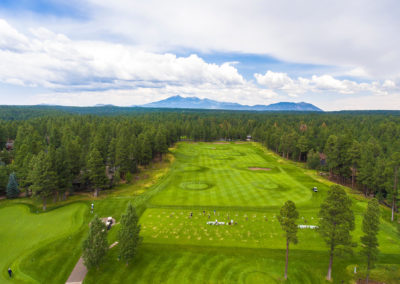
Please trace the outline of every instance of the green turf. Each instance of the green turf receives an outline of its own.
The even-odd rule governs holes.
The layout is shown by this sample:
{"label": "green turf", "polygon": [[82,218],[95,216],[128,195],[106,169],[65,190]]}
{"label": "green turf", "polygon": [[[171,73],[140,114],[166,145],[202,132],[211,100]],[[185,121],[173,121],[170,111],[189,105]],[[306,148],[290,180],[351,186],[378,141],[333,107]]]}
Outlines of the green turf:
{"label": "green turf", "polygon": [[[279,206],[286,201],[289,195],[299,205],[313,205],[315,200],[323,196],[327,187],[306,176],[297,168],[288,164],[278,164],[274,156],[266,154],[259,149],[248,144],[232,144],[226,145],[202,143],[198,144],[180,144],[176,152],[177,161],[174,166],[174,171],[167,183],[165,189],[151,200],[152,205],[196,206],[263,207]],[[317,197],[313,197],[312,186],[319,186],[321,190]],[[252,170],[248,168],[267,168],[268,170]]]}
{"label": "green turf", "polygon": [[[283,283],[285,244],[282,231],[276,217],[282,204],[289,199],[295,201],[300,213],[300,224],[317,225],[319,207],[331,183],[312,171],[304,169],[302,165],[284,160],[255,143],[238,144],[192,143],[179,143],[173,151],[172,163],[167,173],[167,161],[162,165],[152,165],[135,178],[135,185],[122,185],[113,190],[103,192],[99,198],[95,199],[85,195],[73,197],[60,208],[41,214],[31,213],[26,205],[14,205],[15,201],[0,201],[0,221],[3,228],[12,228],[0,235],[0,250],[2,271],[0,281],[5,280],[7,265],[14,265],[19,282],[64,283],[80,255],[82,238],[86,235],[89,220],[94,216],[88,212],[90,203],[94,203],[94,213],[101,217],[113,216],[118,222],[128,203],[132,202],[139,212],[142,229],[143,243],[138,255],[129,266],[118,261],[118,245],[110,250],[100,268],[89,271],[84,283]],[[299,229],[299,243],[291,246],[288,283],[324,283],[328,262],[328,250],[317,232],[311,229]],[[381,252],[377,266],[372,272],[372,278],[387,283],[400,283],[400,237],[396,227],[389,222],[390,210],[382,208],[383,217],[379,239]],[[335,257],[333,272],[334,283],[348,283],[364,275],[364,264],[359,252],[361,247],[356,247],[354,256]],[[356,229],[353,233],[353,240],[360,241],[362,215],[366,207],[366,199],[352,192],[353,207],[356,217]],[[118,240],[118,224],[109,231],[109,245]],[[206,223],[215,220],[226,223],[233,219],[234,225],[213,226]],[[353,275],[354,265],[359,266],[359,274]],[[311,191],[314,186],[318,187],[318,194]]]}
{"label": "green turf", "polygon": [[[300,213],[300,224],[314,225],[318,224],[318,211],[321,202],[325,197],[331,183],[294,163],[286,161],[255,144],[180,143],[174,151],[176,159],[168,175],[156,185],[158,191],[147,203],[149,208],[141,215],[142,235],[144,239],[143,247],[133,264],[126,266],[117,261],[118,248],[111,249],[100,272],[90,271],[84,283],[118,283],[122,281],[140,283],[281,283],[284,265],[285,244],[282,231],[276,217],[282,204],[289,198],[296,203]],[[287,283],[324,283],[328,262],[328,249],[316,231],[312,229],[299,229],[299,244],[291,246],[289,276]],[[382,222],[379,238],[381,254],[378,269],[371,274],[389,283],[397,283],[399,273],[400,251],[399,234],[386,217]],[[355,265],[359,267],[360,275],[363,275],[364,264],[359,252],[361,247],[355,247],[355,255],[335,258],[333,271],[334,283],[347,283],[358,277],[352,273]],[[361,229],[362,215],[366,207],[366,199],[353,194],[354,200],[353,205],[357,226],[352,236],[357,242],[362,234]],[[206,223],[215,220],[222,222],[234,221],[233,225],[212,226]],[[314,186],[318,187],[318,194],[311,191]],[[388,210],[383,210],[385,217]],[[255,170],[249,168],[261,168]]]}
{"label": "green turf", "polygon": [[[15,271],[14,281],[31,283],[38,280],[27,274],[20,268],[20,262],[34,251],[41,248],[45,248],[49,245],[60,239],[64,239],[64,241],[68,242],[65,237],[72,234],[77,233],[82,226],[84,219],[85,211],[87,207],[81,204],[77,203],[58,209],[53,210],[47,213],[31,213],[29,207],[25,205],[14,205],[0,208],[0,223],[2,228],[0,236],[0,266],[2,270],[0,277],[0,283],[8,282],[7,268],[10,267]],[[60,273],[56,270],[54,271],[44,267],[49,280],[55,277]],[[39,268],[41,264],[44,260],[41,255],[37,259]],[[65,264],[65,260],[58,263],[57,270]],[[57,251],[52,249],[54,255]]]}

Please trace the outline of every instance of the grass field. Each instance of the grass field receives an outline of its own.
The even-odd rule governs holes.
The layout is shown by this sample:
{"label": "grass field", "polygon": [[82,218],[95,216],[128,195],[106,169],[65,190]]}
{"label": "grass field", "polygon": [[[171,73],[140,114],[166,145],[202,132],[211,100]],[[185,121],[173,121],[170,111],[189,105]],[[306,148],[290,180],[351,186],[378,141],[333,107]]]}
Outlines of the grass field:
{"label": "grass field", "polygon": [[[8,280],[7,268],[11,266],[15,273],[15,281],[32,283],[36,280],[29,275],[23,272],[20,261],[37,249],[54,243],[54,241],[73,235],[79,231],[83,224],[85,211],[86,206],[78,203],[45,213],[31,213],[29,207],[25,205],[17,205],[0,208],[0,223],[2,227],[2,231],[0,235],[0,256],[0,267],[2,267],[2,272],[0,275],[0,282],[3,283]],[[50,269],[46,269],[49,280],[57,276],[57,271],[52,272]],[[69,261],[60,259],[56,266],[59,270]],[[46,261],[39,256],[37,257],[38,262]],[[58,256],[51,255],[54,260]]]}
{"label": "grass field", "polygon": [[[166,160],[165,165],[143,171],[134,185],[123,185],[114,190],[102,193],[101,197],[95,200],[95,213],[102,217],[113,216],[118,221],[128,202],[133,202],[141,216],[143,244],[134,262],[128,266],[118,261],[118,245],[110,250],[99,270],[89,271],[84,283],[283,283],[285,244],[282,231],[276,217],[282,204],[289,199],[295,202],[300,213],[300,224],[317,225],[319,207],[331,183],[298,164],[284,160],[255,143],[234,144],[200,143],[180,143],[172,150],[171,165]],[[12,226],[13,220],[8,220],[10,215],[24,223],[32,224],[38,220],[47,228],[51,228],[46,235],[34,234],[28,242],[21,244],[24,236],[29,235],[34,226],[19,226],[0,237],[12,243],[13,236],[19,233],[22,237],[16,239],[17,250],[0,246],[1,255],[7,254],[7,259],[1,259],[2,277],[6,277],[6,266],[10,263],[16,265],[19,279],[26,281],[44,279],[42,283],[63,283],[79,257],[81,241],[87,231],[87,223],[91,217],[88,209],[92,198],[75,196],[63,207],[41,214],[30,214],[28,207],[20,205],[0,207],[0,222]],[[299,229],[299,244],[291,246],[288,283],[324,283],[328,264],[328,249],[314,229]],[[387,283],[400,283],[400,237],[396,227],[389,222],[389,210],[382,207],[383,216],[379,239],[381,252],[378,265],[372,272],[372,278]],[[354,255],[334,258],[333,283],[349,283],[363,276],[364,265],[357,246]],[[360,241],[362,216],[368,202],[361,196],[348,190],[353,199],[353,209],[356,215],[356,229],[353,233],[353,240]],[[117,241],[118,224],[109,232],[109,244]],[[215,220],[226,223],[233,219],[233,225],[214,226],[206,223]],[[63,228],[52,228],[64,220],[68,220]],[[72,252],[70,263],[61,263]],[[353,271],[356,264],[360,272],[354,276]],[[318,193],[311,191],[314,186],[318,187]],[[60,271],[61,276],[57,276],[54,272]]]}
{"label": "grass field", "polygon": [[[294,163],[286,161],[255,144],[180,143],[173,151],[176,159],[167,176],[156,186],[160,189],[147,203],[147,208],[141,217],[142,233],[144,244],[136,263],[127,267],[117,261],[118,248],[112,249],[99,273],[95,271],[90,271],[84,283],[119,283],[123,281],[139,283],[281,283],[283,275],[285,248],[282,231],[276,217],[282,204],[289,199],[296,202],[300,215],[299,224],[317,225],[320,202],[325,198],[331,183]],[[311,229],[301,229],[298,234],[300,243],[291,247],[288,283],[324,283],[328,262],[327,248],[316,231]],[[399,236],[396,228],[386,220],[383,221],[379,238],[381,249],[380,263],[372,275],[389,283],[400,283],[400,251]],[[349,282],[362,276],[363,262],[357,247],[354,255],[335,259],[333,276],[334,283]],[[353,234],[354,241],[358,241],[362,233],[361,228],[362,214],[366,207],[366,199],[354,194],[353,209],[356,215],[357,227]],[[223,222],[234,221],[234,225],[211,226],[207,222],[216,220]],[[353,269],[356,264],[359,268],[359,275],[353,276]],[[318,194],[311,191],[314,186],[318,186]]]}

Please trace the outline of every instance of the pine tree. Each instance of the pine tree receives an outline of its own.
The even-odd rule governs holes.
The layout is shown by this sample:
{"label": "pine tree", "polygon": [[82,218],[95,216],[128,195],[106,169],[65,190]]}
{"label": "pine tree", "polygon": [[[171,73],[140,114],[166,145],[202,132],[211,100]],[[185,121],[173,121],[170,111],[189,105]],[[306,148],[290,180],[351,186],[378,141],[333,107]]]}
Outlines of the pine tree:
{"label": "pine tree", "polygon": [[11,173],[9,177],[8,183],[7,185],[6,192],[7,198],[17,198],[19,195],[20,190],[19,192],[18,184],[16,180],[16,177],[14,173]]}
{"label": "pine tree", "polygon": [[130,202],[124,215],[122,215],[121,222],[121,227],[119,233],[119,238],[120,256],[122,260],[126,261],[128,266],[129,261],[133,259],[137,252],[138,247],[142,241],[142,237],[139,236],[140,230],[140,225],[138,225],[139,219],[134,208]]}
{"label": "pine tree", "polygon": [[104,163],[99,151],[95,148],[93,148],[89,154],[89,158],[87,164],[89,178],[94,188],[94,196],[97,197],[98,195],[99,189],[100,189],[104,188],[107,182],[107,178],[106,176]]}
{"label": "pine tree", "polygon": [[328,158],[328,166],[330,174],[331,177],[333,174],[334,169],[338,166],[339,162],[338,144],[338,140],[337,136],[333,135],[330,135],[327,141],[325,146],[324,151]]}
{"label": "pine tree", "polygon": [[147,165],[150,161],[152,157],[152,151],[151,144],[150,140],[146,134],[141,134],[139,137],[140,141],[141,157],[141,162],[143,165]]}
{"label": "pine tree", "polygon": [[379,252],[378,247],[379,246],[377,236],[379,231],[380,221],[380,210],[378,201],[375,198],[369,201],[367,209],[365,213],[362,225],[362,229],[364,234],[361,238],[361,243],[364,245],[362,249],[362,253],[366,256],[367,260],[367,264],[366,283],[368,284],[369,280],[369,273],[371,268],[373,268],[374,261],[376,260]]}
{"label": "pine tree", "polygon": [[83,257],[85,266],[89,269],[94,267],[98,267],[102,259],[105,255],[108,249],[107,234],[107,230],[105,225],[96,215],[90,224],[89,232],[87,239],[83,243]]}
{"label": "pine tree", "polygon": [[7,167],[3,165],[0,165],[0,193],[1,195],[6,194],[7,186],[9,179],[9,175],[7,169]]}
{"label": "pine tree", "polygon": [[296,221],[299,217],[299,213],[296,209],[295,203],[289,200],[288,200],[281,209],[278,217],[278,221],[280,222],[282,228],[286,234],[286,253],[285,272],[284,276],[287,280],[288,261],[289,251],[289,244],[292,243],[296,244],[298,242],[297,235],[298,225],[297,227]]}
{"label": "pine tree", "polygon": [[390,194],[392,201],[392,211],[391,220],[393,223],[394,219],[394,215],[397,209],[398,189],[398,183],[400,162],[400,152],[396,152],[391,155],[391,160],[389,163],[390,167],[391,165],[393,169],[393,187],[391,191],[390,190]]}
{"label": "pine tree", "polygon": [[125,179],[125,175],[132,170],[132,163],[129,144],[130,142],[129,135],[125,132],[127,131],[120,131],[122,132],[120,136],[118,138],[116,142],[115,157],[115,163],[119,170],[122,179]]}
{"label": "pine tree", "polygon": [[167,153],[168,149],[167,141],[166,136],[163,129],[159,128],[155,137],[155,150],[160,156],[160,161],[162,158],[162,154]]}
{"label": "pine tree", "polygon": [[306,137],[305,136],[301,136],[297,142],[297,147],[299,150],[299,156],[298,160],[301,161],[301,159],[302,153],[303,153],[307,152],[308,148],[308,141]]}
{"label": "pine tree", "polygon": [[348,155],[351,162],[352,178],[352,188],[354,188],[355,183],[355,179],[359,165],[361,157],[361,146],[355,139],[352,144],[350,148],[348,150]]}
{"label": "pine tree", "polygon": [[330,261],[327,276],[327,280],[331,280],[332,267],[334,252],[339,249],[345,251],[350,251],[352,243],[351,238],[350,231],[353,231],[355,227],[354,220],[354,214],[351,208],[351,200],[347,195],[343,188],[335,185],[328,191],[328,195],[324,202],[321,205],[319,215],[320,219],[319,224],[319,232],[326,243],[329,247]]}
{"label": "pine tree", "polygon": [[57,176],[53,169],[51,161],[49,155],[42,151],[32,159],[30,165],[31,170],[29,173],[28,179],[31,184],[30,187],[34,194],[40,196],[43,201],[43,210],[46,211],[46,202],[48,197],[57,186]]}

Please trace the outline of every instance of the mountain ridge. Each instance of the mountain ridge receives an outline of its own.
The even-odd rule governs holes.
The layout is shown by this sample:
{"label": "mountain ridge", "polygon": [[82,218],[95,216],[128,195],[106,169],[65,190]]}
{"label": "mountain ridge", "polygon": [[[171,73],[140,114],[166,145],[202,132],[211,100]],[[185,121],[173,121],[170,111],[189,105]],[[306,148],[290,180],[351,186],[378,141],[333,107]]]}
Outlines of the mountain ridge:
{"label": "mountain ridge", "polygon": [[221,102],[205,98],[206,99],[202,99],[195,97],[183,97],[179,95],[175,95],[163,100],[158,101],[142,105],[139,107],[154,108],[177,108],[200,109],[209,109],[232,110],[239,110],[262,111],[315,111],[322,112],[323,110],[310,103],[302,102],[297,103],[293,102],[282,102],[266,105],[256,105],[252,106],[229,102]]}

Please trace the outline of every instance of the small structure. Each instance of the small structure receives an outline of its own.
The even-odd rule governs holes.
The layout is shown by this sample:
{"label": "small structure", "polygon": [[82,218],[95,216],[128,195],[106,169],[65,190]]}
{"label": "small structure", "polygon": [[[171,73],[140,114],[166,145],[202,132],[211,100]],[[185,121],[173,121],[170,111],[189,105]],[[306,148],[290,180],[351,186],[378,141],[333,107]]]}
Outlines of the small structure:
{"label": "small structure", "polygon": [[225,225],[225,222],[218,222],[216,219],[215,221],[210,221],[206,223],[209,225]]}
{"label": "small structure", "polygon": [[8,139],[5,146],[7,148],[5,149],[9,151],[13,150],[14,144],[14,140]]}
{"label": "small structure", "polygon": [[298,225],[298,228],[303,229],[317,229],[318,227],[319,226],[311,225]]}
{"label": "small structure", "polygon": [[317,187],[313,187],[313,191],[315,192],[319,192],[318,191]]}
{"label": "small structure", "polygon": [[251,135],[247,135],[246,141],[251,141],[252,140],[252,136]]}

